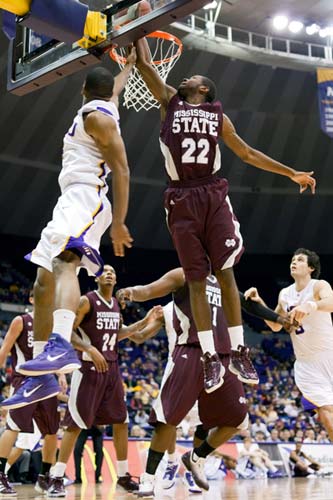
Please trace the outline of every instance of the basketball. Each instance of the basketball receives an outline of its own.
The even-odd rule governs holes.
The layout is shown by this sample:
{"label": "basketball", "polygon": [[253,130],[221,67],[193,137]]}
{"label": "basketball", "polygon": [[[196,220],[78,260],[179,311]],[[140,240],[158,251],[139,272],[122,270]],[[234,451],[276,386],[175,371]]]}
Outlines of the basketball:
{"label": "basketball", "polygon": [[152,11],[151,6],[148,0],[141,0],[138,4],[138,17],[141,17],[151,12]]}

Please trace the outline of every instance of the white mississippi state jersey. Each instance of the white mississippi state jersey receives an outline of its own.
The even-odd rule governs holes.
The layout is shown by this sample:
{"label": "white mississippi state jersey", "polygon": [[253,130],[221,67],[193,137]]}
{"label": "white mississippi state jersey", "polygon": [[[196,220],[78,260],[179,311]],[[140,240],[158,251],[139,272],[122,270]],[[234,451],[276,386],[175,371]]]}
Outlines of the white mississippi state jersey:
{"label": "white mississippi state jersey", "polygon": [[84,124],[83,115],[93,111],[99,111],[113,118],[117,125],[117,129],[120,135],[119,117],[119,113],[116,105],[112,101],[98,100],[93,100],[81,106],[70,128],[64,138],[63,145],[63,154],[62,169],[59,176],[59,184],[62,192],[72,185],[83,184],[90,185],[94,187],[98,187],[106,194],[108,187],[106,182],[106,178],[110,171],[110,167],[105,162],[93,138],[84,130]]}
{"label": "white mississippi state jersey", "polygon": [[168,340],[168,344],[169,358],[171,357],[175,347],[177,339],[177,335],[174,328],[173,323],[173,309],[174,305],[172,301],[167,304],[167,305],[163,307],[163,311],[165,324],[165,328]]}
{"label": "white mississippi state jersey", "polygon": [[[315,311],[305,317],[301,327],[291,334],[291,339],[293,344],[295,355],[297,359],[308,359],[322,352],[333,351],[333,330],[331,314],[327,312]],[[319,280],[312,279],[302,291],[298,292],[294,284],[282,290],[280,296],[280,302],[285,312],[289,312],[295,307],[309,301],[314,301],[314,287]]]}

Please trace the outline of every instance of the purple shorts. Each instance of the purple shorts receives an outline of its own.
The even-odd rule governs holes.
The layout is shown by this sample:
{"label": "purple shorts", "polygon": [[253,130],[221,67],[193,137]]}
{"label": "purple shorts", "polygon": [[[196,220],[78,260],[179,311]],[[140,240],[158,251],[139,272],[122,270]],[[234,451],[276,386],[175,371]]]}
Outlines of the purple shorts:
{"label": "purple shorts", "polygon": [[188,187],[169,187],[166,191],[164,197],[164,204],[167,215],[167,223],[182,267],[188,280],[202,280],[210,273],[210,267],[212,272],[233,267],[239,260],[244,250],[242,237],[240,231],[240,226],[233,212],[228,195],[228,182],[221,178],[213,177],[204,184]]}
{"label": "purple shorts", "polygon": [[93,425],[104,425],[118,423],[123,423],[127,421],[127,411],[123,383],[118,364],[118,361],[109,362],[109,370],[104,373],[98,373],[95,368],[92,362],[87,362],[83,361],[81,369],[73,372],[71,384],[71,388],[68,406],[70,414],[69,418],[64,419],[67,427],[77,426],[82,429],[89,428]]}
{"label": "purple shorts", "polygon": [[226,370],[223,385],[213,393],[207,394],[204,389],[203,368],[201,360],[202,352],[199,346],[179,345],[175,347],[172,359],[168,363],[165,370],[164,381],[159,394],[154,403],[149,422],[153,424],[160,422],[178,427],[198,399],[199,417],[205,429],[224,426],[237,428],[244,420],[248,412],[243,386],[236,376],[229,371],[228,367],[230,359],[229,355],[219,356]]}
{"label": "purple shorts", "polygon": [[[40,431],[43,436],[57,434],[59,427],[59,423],[58,400],[56,396],[21,408],[10,410],[7,419],[7,426],[10,430],[19,431],[27,433],[34,433],[33,420],[34,419]],[[18,388],[24,380],[24,377],[16,376],[13,379],[12,384],[15,393]]]}

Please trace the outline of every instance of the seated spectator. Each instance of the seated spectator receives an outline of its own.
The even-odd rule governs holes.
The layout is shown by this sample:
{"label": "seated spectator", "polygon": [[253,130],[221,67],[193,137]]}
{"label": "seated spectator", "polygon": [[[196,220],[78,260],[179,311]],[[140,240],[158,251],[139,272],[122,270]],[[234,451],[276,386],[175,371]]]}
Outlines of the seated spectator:
{"label": "seated spectator", "polygon": [[134,418],[135,423],[141,427],[145,427],[148,423],[149,419],[149,415],[143,410],[139,410],[136,414]]}
{"label": "seated spectator", "polygon": [[328,437],[327,431],[323,429],[321,429],[317,437],[317,443],[327,444],[331,442],[330,441]]}
{"label": "seated spectator", "polygon": [[265,438],[268,437],[269,433],[266,425],[258,416],[255,421],[256,422],[251,425],[251,433],[253,437],[259,432],[261,432],[264,436]]}
{"label": "seated spectator", "polygon": [[273,428],[270,433],[269,437],[268,437],[267,441],[272,442],[280,442],[278,430],[274,428]]}
{"label": "seated spectator", "polygon": [[307,444],[315,443],[317,442],[314,429],[310,428],[305,431],[305,438],[303,442],[304,444],[309,443]]}
{"label": "seated spectator", "polygon": [[130,437],[137,438],[142,438],[146,437],[146,431],[143,429],[138,425],[133,425],[130,432]]}
{"label": "seated spectator", "polygon": [[302,451],[302,442],[297,442],[294,450],[291,451],[289,457],[289,461],[292,471],[293,477],[305,477],[315,472],[319,471],[320,465]]}
{"label": "seated spectator", "polygon": [[274,465],[269,457],[268,453],[262,449],[255,443],[253,443],[252,439],[253,438],[249,437],[244,439],[243,444],[243,448],[240,452],[240,457],[246,457],[253,466],[257,469],[258,473],[258,477],[268,477],[272,478],[277,477],[281,477],[281,473]]}
{"label": "seated spectator", "polygon": [[264,442],[266,441],[266,437],[264,433],[261,431],[257,431],[254,437],[254,440],[257,442]]}

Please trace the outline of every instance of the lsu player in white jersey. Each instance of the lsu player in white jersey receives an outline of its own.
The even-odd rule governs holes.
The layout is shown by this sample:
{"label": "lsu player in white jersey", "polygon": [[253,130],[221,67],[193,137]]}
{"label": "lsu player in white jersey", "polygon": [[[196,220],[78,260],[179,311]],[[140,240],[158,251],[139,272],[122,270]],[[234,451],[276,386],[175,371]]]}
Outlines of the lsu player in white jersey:
{"label": "lsu player in white jersey", "polygon": [[[303,396],[302,400],[304,408],[317,410],[321,422],[326,429],[333,443],[333,330],[331,314],[333,310],[333,290],[327,281],[319,279],[320,271],[320,258],[315,252],[302,248],[296,250],[291,260],[290,270],[294,283],[280,291],[276,313],[283,315],[289,315],[291,321],[297,321],[300,327],[292,329],[290,334],[296,359],[294,370],[296,383]],[[265,305],[256,288],[252,287],[245,292],[245,297]],[[268,326],[275,332],[280,330],[283,326],[267,321]]]}
{"label": "lsu player in white jersey", "polygon": [[[46,374],[55,373],[68,373],[81,366],[70,341],[75,315],[79,305],[80,291],[77,272],[80,267],[86,267],[91,274],[100,275],[103,270],[103,262],[98,251],[102,235],[112,223],[110,234],[115,255],[123,257],[125,247],[131,247],[132,239],[125,223],[128,208],[129,186],[129,171],[125,148],[120,132],[118,106],[118,98],[126,83],[137,58],[134,47],[128,56],[124,69],[114,78],[110,71],[100,66],[88,72],[82,90],[84,101],[64,139],[62,168],[59,177],[61,195],[53,211],[52,219],[43,230],[38,245],[26,258],[38,266],[37,277],[34,287],[35,306],[34,329],[34,359],[20,365],[19,372],[29,376],[16,394],[15,402],[10,398],[1,403],[9,409],[14,403],[16,408],[50,397]],[[112,169],[113,221],[110,203],[106,195],[108,188],[105,180]]]}

